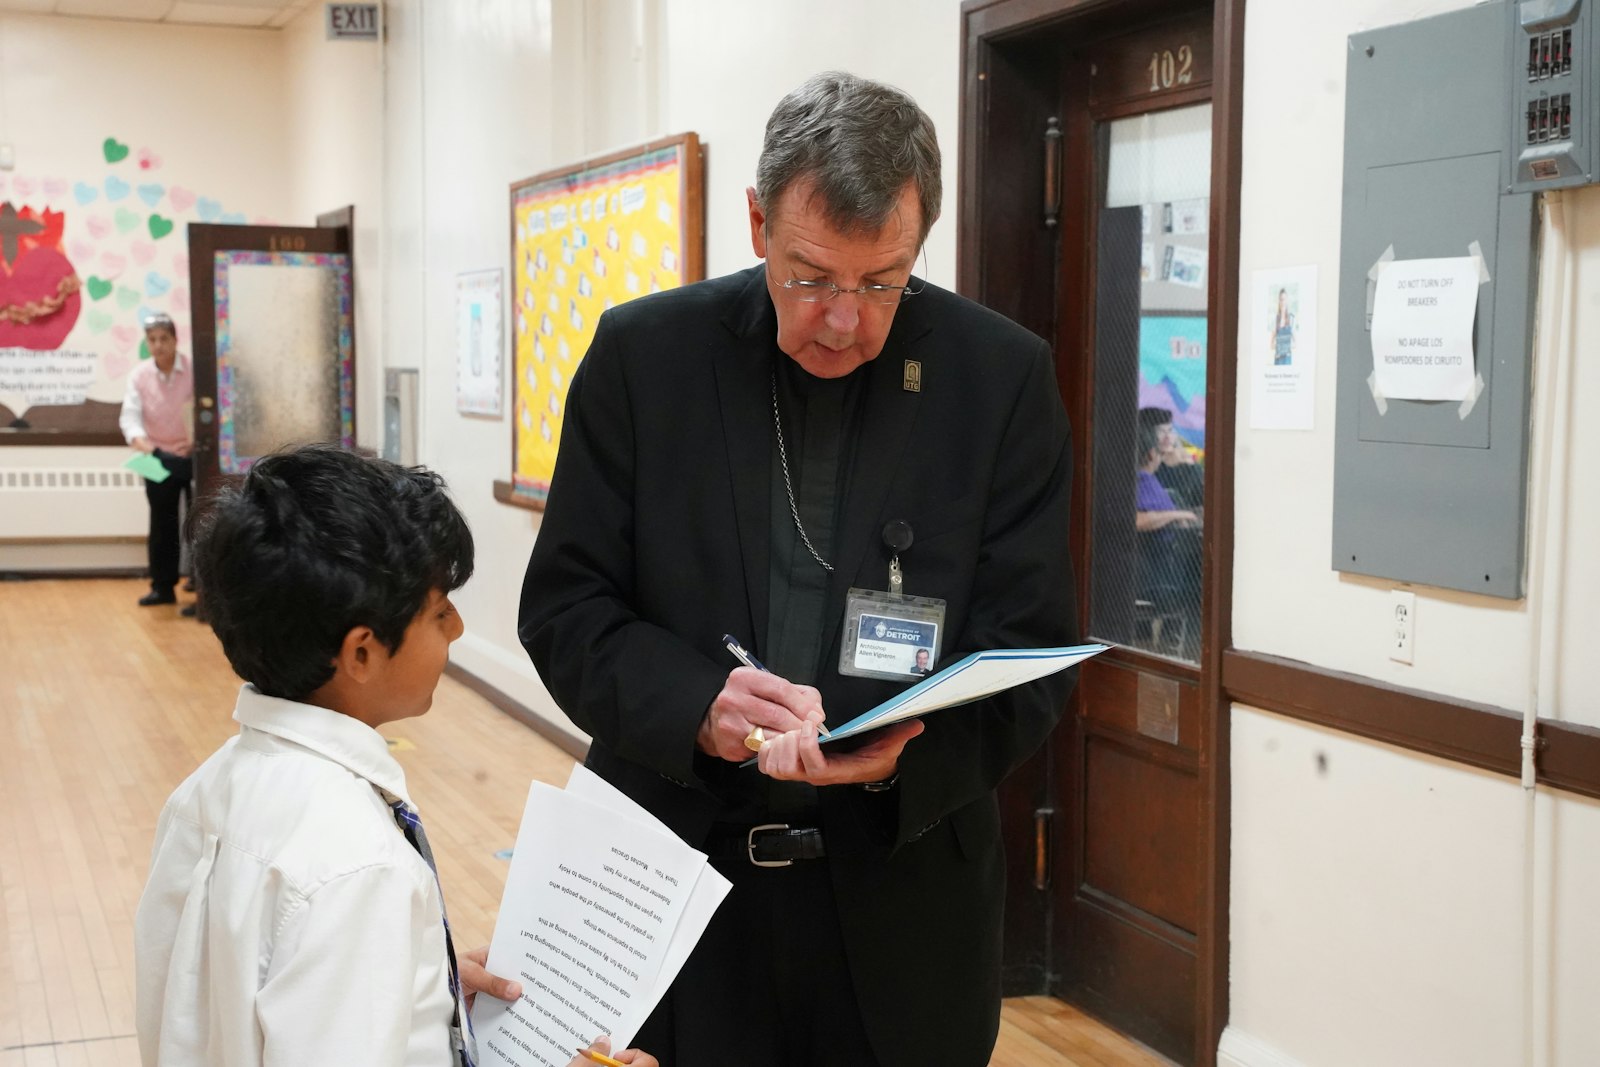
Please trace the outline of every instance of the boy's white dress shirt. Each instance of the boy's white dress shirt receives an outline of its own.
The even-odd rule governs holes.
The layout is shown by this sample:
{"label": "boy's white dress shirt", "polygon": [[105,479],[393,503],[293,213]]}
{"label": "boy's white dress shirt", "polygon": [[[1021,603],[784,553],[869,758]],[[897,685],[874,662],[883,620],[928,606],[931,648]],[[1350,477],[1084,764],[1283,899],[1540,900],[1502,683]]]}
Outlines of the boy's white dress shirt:
{"label": "boy's white dress shirt", "polygon": [[402,771],[377,730],[328,709],[267,697],[246,684],[233,714],[242,728],[172,793],[158,822],[149,878],[136,915],[137,1027],[145,1067],[214,1067],[348,1065],[450,1065],[452,1007],[440,896],[435,875],[399,829],[384,793],[410,804]]}

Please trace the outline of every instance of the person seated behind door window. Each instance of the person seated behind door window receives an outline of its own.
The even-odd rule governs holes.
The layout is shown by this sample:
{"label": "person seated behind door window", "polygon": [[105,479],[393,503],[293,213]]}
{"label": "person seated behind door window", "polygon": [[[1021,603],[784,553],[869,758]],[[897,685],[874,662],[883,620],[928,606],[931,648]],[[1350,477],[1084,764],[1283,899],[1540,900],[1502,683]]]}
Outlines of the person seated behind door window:
{"label": "person seated behind door window", "polygon": [[[1166,532],[1162,542],[1171,543],[1170,527],[1197,527],[1201,521],[1194,511],[1178,507],[1172,496],[1154,474],[1163,463],[1163,451],[1171,434],[1170,417],[1164,425],[1151,423],[1141,418],[1136,430],[1138,465],[1136,495],[1136,530],[1140,533]],[[1143,409],[1147,411],[1165,409]]]}
{"label": "person seated behind door window", "polygon": [[1172,410],[1160,407],[1145,407],[1138,411],[1139,426],[1149,425],[1158,429],[1161,462],[1153,472],[1156,479],[1167,491],[1175,507],[1195,511],[1199,516],[1204,500],[1204,467],[1197,462],[1174,426]]}
{"label": "person seated behind door window", "polygon": [[[233,715],[241,729],[171,794],[158,823],[148,879],[135,916],[136,1024],[144,1067],[259,1067],[266,1064],[360,1064],[375,1067],[441,1067],[479,1062],[466,1015],[477,992],[515,1001],[522,988],[485,972],[486,947],[455,959],[441,891],[418,811],[378,725],[426,713],[462,622],[449,597],[474,571],[473,537],[436,474],[314,444],[259,459],[238,487],[224,488],[200,519],[194,558],[212,626],[242,685]],[[655,1058],[631,1049],[615,1058],[634,1067],[658,1067]]]}
{"label": "person seated behind door window", "polygon": [[1181,615],[1197,622],[1200,597],[1200,546],[1201,520],[1194,511],[1178,507],[1154,474],[1162,462],[1163,439],[1170,434],[1170,425],[1141,420],[1136,430],[1139,468],[1136,472],[1136,534],[1138,541],[1137,599],[1152,602],[1161,615]]}

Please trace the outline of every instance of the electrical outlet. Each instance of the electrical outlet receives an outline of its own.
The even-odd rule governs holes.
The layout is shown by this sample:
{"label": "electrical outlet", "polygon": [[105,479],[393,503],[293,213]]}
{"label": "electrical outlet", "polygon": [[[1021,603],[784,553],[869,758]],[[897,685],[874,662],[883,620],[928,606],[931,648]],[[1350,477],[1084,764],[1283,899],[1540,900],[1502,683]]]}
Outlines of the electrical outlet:
{"label": "electrical outlet", "polygon": [[1389,658],[1400,663],[1412,664],[1415,627],[1416,599],[1415,593],[1407,590],[1396,589],[1391,592],[1391,604],[1389,616],[1388,644]]}

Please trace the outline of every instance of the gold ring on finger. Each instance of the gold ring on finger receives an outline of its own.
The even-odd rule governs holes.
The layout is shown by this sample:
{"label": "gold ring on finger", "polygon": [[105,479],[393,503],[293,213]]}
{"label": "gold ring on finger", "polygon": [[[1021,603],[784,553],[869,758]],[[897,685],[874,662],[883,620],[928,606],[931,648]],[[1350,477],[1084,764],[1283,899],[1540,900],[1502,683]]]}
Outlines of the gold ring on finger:
{"label": "gold ring on finger", "polygon": [[766,740],[763,729],[759,725],[752,728],[744,740],[744,746],[750,751],[759,753],[761,750]]}

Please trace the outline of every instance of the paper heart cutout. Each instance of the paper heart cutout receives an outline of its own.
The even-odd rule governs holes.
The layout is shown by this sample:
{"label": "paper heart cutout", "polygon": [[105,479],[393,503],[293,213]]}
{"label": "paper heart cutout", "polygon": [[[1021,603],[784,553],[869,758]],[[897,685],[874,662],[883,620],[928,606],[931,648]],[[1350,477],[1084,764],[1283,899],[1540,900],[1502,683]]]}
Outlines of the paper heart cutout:
{"label": "paper heart cutout", "polygon": [[243,212],[231,212],[225,213],[219,218],[222,223],[240,225],[246,224],[247,218]]}
{"label": "paper heart cutout", "polygon": [[119,307],[125,310],[138,306],[141,295],[138,289],[125,286],[119,286],[116,294]]}
{"label": "paper heart cutout", "polygon": [[87,226],[92,236],[97,239],[102,239],[110,233],[111,227],[110,221],[104,215],[93,215],[88,217]]}
{"label": "paper heart cutout", "polygon": [[99,195],[99,189],[80,181],[73,185],[73,194],[79,205],[86,205],[94,201]]}
{"label": "paper heart cutout", "polygon": [[86,261],[94,255],[94,246],[90,243],[74,239],[69,246],[70,253],[73,260]]}
{"label": "paper heart cutout", "polygon": [[65,194],[69,187],[68,182],[63,179],[57,178],[43,180],[43,189],[47,197],[53,198],[57,198]]}
{"label": "paper heart cutout", "polygon": [[49,245],[22,246],[8,264],[0,265],[0,303],[10,311],[13,305],[24,305],[62,294],[61,304],[50,311],[25,322],[12,321],[9,315],[0,320],[0,350],[15,348],[44,352],[59,348],[79,320],[85,300],[77,286],[76,269],[65,253]]}
{"label": "paper heart cutout", "polygon": [[115,215],[115,224],[119,233],[127,233],[133,230],[139,223],[140,217],[137,213],[124,207],[118,209]]}
{"label": "paper heart cutout", "polygon": [[108,200],[114,202],[127,196],[131,188],[129,184],[116,176],[111,174],[104,182],[104,189]]}
{"label": "paper heart cutout", "polygon": [[189,259],[186,253],[181,252],[173,256],[172,263],[172,268],[175,274],[182,275],[187,275],[189,267]]}
{"label": "paper heart cutout", "polygon": [[111,332],[113,338],[120,346],[131,346],[138,338],[138,333],[133,327],[126,325],[118,325],[113,328]]}
{"label": "paper heart cutout", "polygon": [[100,260],[100,265],[108,277],[116,277],[126,266],[126,257],[109,251],[101,253]]}
{"label": "paper heart cutout", "polygon": [[173,231],[175,224],[172,220],[158,214],[152,214],[148,220],[148,229],[152,238],[158,240],[167,236]]}
{"label": "paper heart cutout", "polygon": [[24,199],[31,196],[36,191],[36,183],[30,178],[19,176],[12,178],[14,191],[20,199]]}
{"label": "paper heart cutout", "polygon": [[133,260],[141,266],[147,265],[155,258],[155,248],[150,242],[135,240],[129,245]]}
{"label": "paper heart cutout", "polygon": [[134,362],[126,355],[120,352],[107,352],[102,354],[100,361],[101,373],[106,380],[115,380],[124,377]]}
{"label": "paper heart cutout", "polygon": [[97,301],[102,300],[112,292],[113,286],[111,281],[91,275],[86,282],[88,292],[92,300]]}
{"label": "paper heart cutout", "polygon": [[156,168],[160,166],[162,162],[161,158],[147,148],[140,148],[137,158],[138,164],[141,169],[147,170]]}
{"label": "paper heart cutout", "polygon": [[90,309],[87,318],[91,329],[97,333],[103,333],[112,325],[113,318],[110,312],[98,308]]}
{"label": "paper heart cutout", "polygon": [[182,286],[175,286],[171,292],[170,302],[173,310],[180,312],[188,312],[190,305],[188,288]]}
{"label": "paper heart cutout", "polygon": [[113,137],[107,137],[104,141],[102,146],[104,157],[107,163],[116,163],[126,158],[130,150],[127,144],[119,142]]}
{"label": "paper heart cutout", "polygon": [[195,204],[196,194],[184,187],[174,185],[168,191],[169,200],[174,210],[181,212],[186,211]]}
{"label": "paper heart cutout", "polygon": [[165,187],[159,183],[147,183],[139,186],[137,192],[140,198],[150,207],[155,207],[166,193]]}
{"label": "paper heart cutout", "polygon": [[220,202],[203,196],[198,198],[196,205],[197,212],[202,221],[214,221],[220,216],[222,208]]}
{"label": "paper heart cutout", "polygon": [[153,271],[146,274],[145,283],[145,295],[152,299],[158,298],[168,292],[171,286],[171,280]]}

